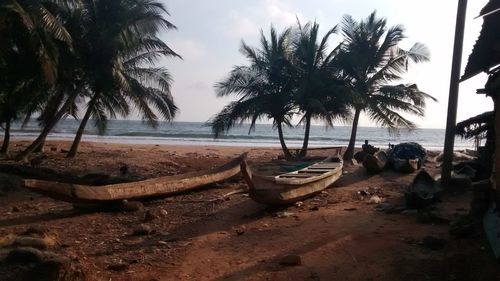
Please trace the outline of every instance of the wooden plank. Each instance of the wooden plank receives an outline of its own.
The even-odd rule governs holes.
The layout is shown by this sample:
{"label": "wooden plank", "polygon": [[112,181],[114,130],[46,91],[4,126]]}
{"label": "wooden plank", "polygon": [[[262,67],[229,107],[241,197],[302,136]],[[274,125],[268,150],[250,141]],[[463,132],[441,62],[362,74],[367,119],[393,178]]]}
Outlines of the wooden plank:
{"label": "wooden plank", "polygon": [[329,172],[333,170],[334,169],[305,169],[297,171],[299,173],[314,173],[319,174]]}
{"label": "wooden plank", "polygon": [[301,174],[297,173],[293,174],[283,174],[277,177],[286,178],[307,178],[315,176],[318,176],[318,174],[300,173]]}

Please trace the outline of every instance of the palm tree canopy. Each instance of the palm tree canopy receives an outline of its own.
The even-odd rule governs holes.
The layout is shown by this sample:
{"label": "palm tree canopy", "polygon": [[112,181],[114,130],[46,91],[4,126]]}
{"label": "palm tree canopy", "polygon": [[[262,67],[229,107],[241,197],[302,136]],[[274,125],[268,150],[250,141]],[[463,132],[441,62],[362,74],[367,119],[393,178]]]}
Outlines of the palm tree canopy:
{"label": "palm tree canopy", "polygon": [[352,106],[356,109],[366,111],[370,118],[380,125],[392,128],[403,127],[414,128],[415,124],[400,114],[407,113],[423,117],[427,98],[437,100],[429,95],[419,90],[415,84],[406,85],[396,84],[408,70],[410,63],[427,62],[430,58],[430,53],[426,46],[420,43],[416,43],[407,51],[397,45],[405,38],[404,29],[400,24],[388,28],[386,19],[377,17],[375,11],[365,19],[358,22],[350,16],[345,16],[341,24],[341,29],[345,40],[342,45],[341,50],[334,63],[342,71],[342,75],[348,82],[353,93]]}
{"label": "palm tree canopy", "polygon": [[268,39],[261,30],[260,50],[253,48],[242,42],[240,52],[249,60],[250,66],[235,66],[227,78],[215,85],[218,97],[233,95],[238,97],[237,101],[231,103],[209,121],[215,136],[218,137],[239,122],[251,121],[250,131],[254,128],[256,121],[262,118],[272,119],[275,125],[280,124],[290,125],[294,107],[291,96],[293,84],[293,74],[289,58],[291,53],[290,28],[278,35],[274,27],[270,27],[270,37]]}

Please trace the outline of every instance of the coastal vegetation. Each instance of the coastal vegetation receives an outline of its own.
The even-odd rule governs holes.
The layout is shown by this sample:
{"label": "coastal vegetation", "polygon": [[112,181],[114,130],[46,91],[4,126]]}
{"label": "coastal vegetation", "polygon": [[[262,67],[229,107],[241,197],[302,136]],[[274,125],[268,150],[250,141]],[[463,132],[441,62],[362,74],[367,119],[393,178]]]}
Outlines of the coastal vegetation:
{"label": "coastal vegetation", "polygon": [[[430,56],[425,44],[417,43],[407,51],[397,45],[405,38],[404,29],[400,24],[389,28],[385,18],[378,18],[374,11],[365,19],[358,22],[350,16],[345,16],[339,28],[335,26],[320,39],[318,22],[303,24],[298,21],[296,25],[288,28],[277,38],[275,29],[271,27],[271,37],[268,41],[262,33],[260,49],[254,49],[243,42],[241,50],[242,54],[249,59],[250,65],[236,66],[224,81],[216,84],[219,96],[235,95],[239,99],[231,103],[210,120],[214,136],[218,137],[239,122],[251,120],[251,128],[255,127],[256,121],[261,118],[270,118],[277,129],[282,149],[286,158],[300,158],[306,156],[307,152],[311,120],[323,120],[327,126],[332,126],[336,122],[346,122],[352,119],[352,130],[348,148],[344,155],[345,160],[352,160],[359,118],[362,112],[378,124],[393,130],[401,128],[415,128],[415,124],[403,114],[423,116],[427,97],[435,101],[433,97],[419,90],[416,84],[396,84],[408,70],[409,64],[428,61]],[[302,148],[293,155],[286,145],[282,125],[293,126],[293,118],[299,119],[298,124],[304,124],[304,135]],[[331,36],[341,33],[340,43],[330,50],[327,46]],[[267,108],[272,107],[272,113]]]}
{"label": "coastal vegetation", "polygon": [[178,110],[170,92],[172,79],[167,69],[155,65],[161,57],[181,57],[157,36],[161,30],[175,29],[174,25],[164,18],[168,13],[164,5],[156,1],[145,0],[93,1],[87,0],[49,1],[9,0],[0,4],[0,83],[0,122],[6,125],[2,153],[8,153],[10,123],[18,117],[26,121],[36,114],[42,128],[40,136],[16,157],[23,160],[33,152],[42,148],[46,137],[59,121],[69,114],[77,119],[79,111],[85,112],[67,157],[75,157],[86,125],[90,119],[94,120],[100,132],[104,132],[107,121],[118,116],[125,117],[134,109],[149,126],[157,127],[159,119],[171,120]]}

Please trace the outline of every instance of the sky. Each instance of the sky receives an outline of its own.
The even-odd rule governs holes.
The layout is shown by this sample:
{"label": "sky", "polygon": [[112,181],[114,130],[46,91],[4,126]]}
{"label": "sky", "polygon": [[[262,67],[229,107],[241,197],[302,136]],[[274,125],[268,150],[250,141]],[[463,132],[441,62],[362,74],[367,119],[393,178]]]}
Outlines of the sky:
{"label": "sky", "polygon": [[[295,24],[297,18],[304,22],[316,20],[320,25],[321,36],[329,29],[340,23],[343,16],[348,14],[358,20],[366,17],[376,9],[378,17],[386,17],[389,26],[401,24],[406,28],[406,38],[400,46],[407,49],[417,42],[424,43],[431,51],[431,62],[410,66],[409,71],[402,83],[416,83],[421,90],[437,98],[438,102],[428,101],[425,118],[410,117],[420,128],[445,128],[446,120],[450,75],[457,6],[458,0],[422,0],[418,1],[402,0],[310,0],[304,1],[292,0],[160,0],[165,4],[170,14],[167,19],[177,26],[177,30],[168,30],[160,35],[172,49],[182,56],[182,60],[170,58],[161,60],[160,65],[167,67],[173,76],[172,93],[180,111],[174,120],[179,121],[206,121],[225,106],[232,98],[216,98],[214,84],[224,78],[234,66],[248,64],[239,51],[243,39],[247,44],[257,47],[261,28],[267,34],[271,24],[280,30]],[[494,108],[490,98],[475,93],[477,88],[482,88],[486,81],[486,75],[482,74],[460,84],[460,89],[457,122]],[[468,5],[462,64],[462,73],[474,43],[478,36],[482,25],[482,18],[474,19],[488,0],[470,0]],[[377,126],[363,115],[360,121],[360,126]],[[332,38],[331,46],[341,39],[341,35],[337,35]]]}

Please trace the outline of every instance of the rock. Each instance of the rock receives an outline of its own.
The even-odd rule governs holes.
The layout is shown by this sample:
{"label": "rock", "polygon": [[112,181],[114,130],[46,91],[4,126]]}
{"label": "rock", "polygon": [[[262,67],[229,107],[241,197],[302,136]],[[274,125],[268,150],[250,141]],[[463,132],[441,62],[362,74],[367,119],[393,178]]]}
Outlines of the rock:
{"label": "rock", "polygon": [[300,207],[303,206],[304,203],[301,201],[297,201],[299,202],[295,202],[294,204],[296,207]]}
{"label": "rock", "polygon": [[447,242],[445,239],[438,238],[433,236],[425,236],[422,240],[421,244],[425,247],[432,250],[440,250],[444,248],[446,246]]}
{"label": "rock", "polygon": [[383,201],[382,200],[379,196],[375,195],[373,196],[371,196],[368,202],[370,204],[379,204]]}
{"label": "rock", "polygon": [[281,265],[290,266],[294,266],[301,265],[302,263],[301,256],[297,255],[288,255],[281,258],[280,257],[279,264]]}
{"label": "rock", "polygon": [[144,209],[142,202],[134,201],[123,200],[120,205],[120,210],[126,212],[136,212]]}
{"label": "rock", "polygon": [[123,263],[117,263],[113,264],[110,264],[107,268],[108,270],[117,271],[123,271],[128,269],[129,268],[129,264]]}
{"label": "rock", "polygon": [[152,231],[151,227],[147,225],[141,224],[134,229],[133,234],[133,235],[138,236],[148,235],[152,233]]}
{"label": "rock", "polygon": [[44,254],[39,250],[34,248],[28,247],[20,247],[10,251],[7,255],[5,259],[5,261],[9,263],[22,264],[36,263],[42,261]]}
{"label": "rock", "polygon": [[67,258],[58,257],[54,257],[36,264],[25,276],[24,280],[51,281],[86,281],[87,279],[86,273],[84,271],[77,263]]}
{"label": "rock", "polygon": [[168,211],[164,210],[166,209],[160,208],[159,212],[160,216],[165,217],[169,216],[168,215]]}
{"label": "rock", "polygon": [[32,237],[22,237],[22,236],[16,238],[13,243],[13,246],[28,247],[34,248],[42,250],[48,249],[50,245],[44,239]]}

